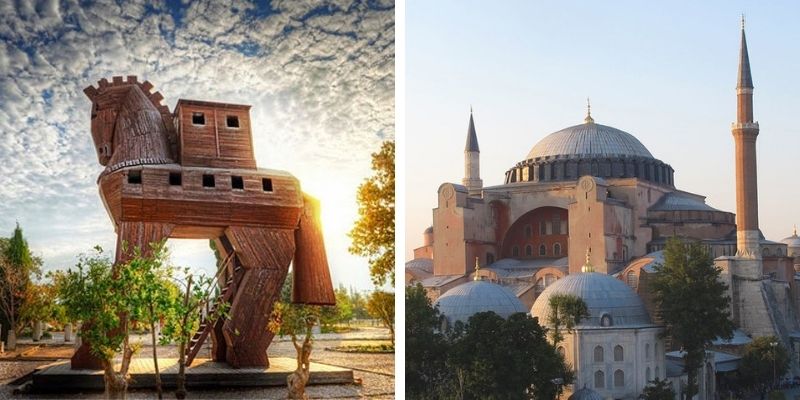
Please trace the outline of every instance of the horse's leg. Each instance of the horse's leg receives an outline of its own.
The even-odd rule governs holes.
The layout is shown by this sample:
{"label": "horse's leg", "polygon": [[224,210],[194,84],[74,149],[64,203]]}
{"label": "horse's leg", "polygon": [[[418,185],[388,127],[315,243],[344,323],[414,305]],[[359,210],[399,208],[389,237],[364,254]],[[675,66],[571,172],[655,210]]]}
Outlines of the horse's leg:
{"label": "horse's leg", "polygon": [[[169,224],[138,222],[121,222],[118,227],[117,232],[118,236],[114,269],[118,267],[131,259],[131,253],[134,248],[138,247],[142,251],[142,255],[147,256],[152,255],[152,249],[150,243],[158,242],[169,237],[174,225]],[[71,369],[91,369],[95,370],[102,369],[102,361],[91,353],[89,342],[83,339],[81,345],[76,351],[71,359]],[[83,321],[88,325],[92,321]],[[126,247],[127,251],[123,251],[123,247]]]}
{"label": "horse's leg", "polygon": [[269,229],[237,226],[228,228],[226,235],[236,250],[237,256],[245,270],[244,274],[232,301],[229,319],[223,324],[223,334],[227,344],[226,361],[235,368],[250,367],[269,367],[266,350],[275,334],[267,329],[273,306],[279,295],[294,253],[294,231],[289,229]]}
{"label": "horse's leg", "polygon": [[[223,362],[226,360],[227,346],[224,338],[223,331],[224,318],[219,318],[215,323],[211,333],[212,345],[211,357],[213,361],[218,361]],[[225,236],[223,236],[214,240],[216,248],[219,253],[220,260],[224,260],[233,252],[233,248],[228,240]],[[220,280],[222,284],[228,280],[221,276]],[[236,259],[231,262],[236,263]],[[236,264],[233,265],[235,268]]]}

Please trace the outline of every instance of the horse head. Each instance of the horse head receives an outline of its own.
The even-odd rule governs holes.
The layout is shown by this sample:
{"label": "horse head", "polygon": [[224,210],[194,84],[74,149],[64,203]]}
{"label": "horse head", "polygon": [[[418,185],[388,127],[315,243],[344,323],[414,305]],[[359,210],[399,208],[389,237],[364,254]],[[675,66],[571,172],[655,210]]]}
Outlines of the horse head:
{"label": "horse head", "polygon": [[175,158],[177,140],[171,114],[168,107],[159,103],[164,98],[159,92],[151,93],[153,85],[149,82],[139,83],[136,76],[128,76],[126,80],[117,75],[111,82],[104,78],[98,81],[98,87],[90,86],[83,91],[92,102],[91,113],[91,131],[99,163],[107,167],[107,171],[127,166],[139,164],[172,163]]}

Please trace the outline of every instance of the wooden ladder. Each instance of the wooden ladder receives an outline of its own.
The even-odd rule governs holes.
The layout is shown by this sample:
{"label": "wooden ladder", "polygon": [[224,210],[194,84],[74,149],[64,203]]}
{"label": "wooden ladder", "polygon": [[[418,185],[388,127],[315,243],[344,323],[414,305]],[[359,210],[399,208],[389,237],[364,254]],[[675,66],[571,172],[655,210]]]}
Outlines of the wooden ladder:
{"label": "wooden ladder", "polygon": [[[237,280],[243,267],[239,265],[232,267],[232,262],[235,257],[235,253],[231,252],[223,262],[219,271],[209,286],[204,305],[200,308],[206,310],[205,314],[202,318],[199,328],[191,339],[189,343],[185,365],[190,366],[201,349],[205,341],[213,329],[217,321],[214,317],[215,312],[220,305],[230,301],[238,288]],[[227,276],[224,286],[218,295],[214,296],[214,288],[223,276]]]}

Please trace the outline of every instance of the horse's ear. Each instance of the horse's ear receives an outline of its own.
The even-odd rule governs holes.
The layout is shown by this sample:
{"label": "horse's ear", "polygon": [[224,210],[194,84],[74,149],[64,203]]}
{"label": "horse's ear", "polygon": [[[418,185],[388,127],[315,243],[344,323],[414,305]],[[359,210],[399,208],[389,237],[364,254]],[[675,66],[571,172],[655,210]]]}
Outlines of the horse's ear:
{"label": "horse's ear", "polygon": [[93,101],[98,92],[96,88],[91,85],[83,89],[83,91],[90,100]]}

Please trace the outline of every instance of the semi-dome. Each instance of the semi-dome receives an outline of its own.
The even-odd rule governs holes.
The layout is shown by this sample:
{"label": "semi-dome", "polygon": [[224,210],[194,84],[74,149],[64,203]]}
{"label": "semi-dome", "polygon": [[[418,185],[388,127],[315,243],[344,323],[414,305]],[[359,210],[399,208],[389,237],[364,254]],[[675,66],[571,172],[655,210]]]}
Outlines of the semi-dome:
{"label": "semi-dome", "polygon": [[527,159],[535,159],[539,157],[568,156],[594,156],[607,157],[624,156],[654,158],[648,150],[637,138],[626,132],[609,126],[588,122],[583,124],[572,126],[550,134],[536,143],[528,154]]}
{"label": "semi-dome", "polygon": [[650,325],[651,321],[642,301],[635,292],[620,280],[606,274],[591,272],[571,274],[553,283],[542,292],[535,302],[531,310],[531,315],[539,318],[539,323],[546,326],[550,309],[549,304],[549,299],[556,294],[566,294],[581,297],[588,307],[589,317],[581,321],[578,327],[593,327],[606,326],[613,327]]}
{"label": "semi-dome", "polygon": [[460,285],[444,293],[435,303],[439,307],[439,311],[446,317],[451,324],[457,321],[468,322],[469,317],[479,312],[492,311],[505,319],[515,313],[527,313],[528,311],[522,303],[511,291],[504,287],[487,281],[477,280]]}

